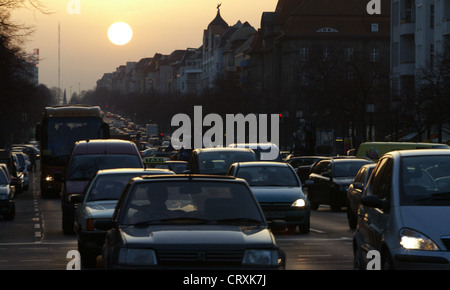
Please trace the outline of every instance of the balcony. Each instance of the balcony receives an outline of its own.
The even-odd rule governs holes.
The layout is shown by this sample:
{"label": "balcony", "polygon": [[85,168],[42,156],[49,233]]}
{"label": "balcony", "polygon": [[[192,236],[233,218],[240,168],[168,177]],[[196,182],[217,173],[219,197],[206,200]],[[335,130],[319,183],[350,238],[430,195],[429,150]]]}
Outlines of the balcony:
{"label": "balcony", "polygon": [[400,23],[399,30],[399,35],[413,35],[415,32],[415,22],[414,22],[410,20],[402,19]]}

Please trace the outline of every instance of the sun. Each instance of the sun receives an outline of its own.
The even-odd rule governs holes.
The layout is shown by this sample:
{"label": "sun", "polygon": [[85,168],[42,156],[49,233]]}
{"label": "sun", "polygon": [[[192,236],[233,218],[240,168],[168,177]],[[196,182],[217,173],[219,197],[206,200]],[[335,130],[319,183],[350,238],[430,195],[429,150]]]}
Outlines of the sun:
{"label": "sun", "polygon": [[108,37],[111,42],[116,45],[124,45],[128,43],[131,39],[133,35],[133,32],[131,28],[127,23],[121,22],[116,22],[109,27],[108,32]]}

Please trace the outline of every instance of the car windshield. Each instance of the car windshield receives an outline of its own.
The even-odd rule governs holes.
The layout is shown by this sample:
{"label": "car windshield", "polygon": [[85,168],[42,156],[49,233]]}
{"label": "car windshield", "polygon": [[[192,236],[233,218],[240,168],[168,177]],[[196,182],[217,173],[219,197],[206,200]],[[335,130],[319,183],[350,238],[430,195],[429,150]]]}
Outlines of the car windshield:
{"label": "car windshield", "polygon": [[243,166],[239,168],[236,177],[242,178],[246,180],[250,186],[275,186],[296,187],[300,186],[293,172],[286,166]]}
{"label": "car windshield", "polygon": [[234,151],[227,152],[204,152],[199,155],[199,173],[204,174],[226,174],[231,164],[237,162],[256,161],[255,153],[247,152],[232,152]]}
{"label": "car windshield", "polygon": [[86,180],[92,179],[94,177],[98,170],[104,169],[121,168],[141,168],[142,166],[138,155],[116,155],[112,154],[106,155],[102,154],[98,155],[91,154],[93,155],[79,155],[73,156],[68,173],[67,178],[69,180],[85,179]]}
{"label": "car windshield", "polygon": [[349,162],[335,162],[334,165],[334,169],[333,176],[336,177],[345,177],[354,178],[358,172],[361,167],[366,164],[370,163],[370,161],[355,161],[353,160]]}
{"label": "car windshield", "polygon": [[443,156],[428,156],[406,157],[402,159],[401,168],[401,194],[400,203],[403,205],[450,205],[450,156],[445,155]]}
{"label": "car windshield", "polygon": [[4,186],[8,184],[9,183],[7,179],[6,174],[3,172],[4,171],[0,169],[0,185],[3,185]]}
{"label": "car windshield", "polygon": [[265,221],[250,190],[245,184],[213,181],[171,181],[135,182],[129,189],[127,200],[121,208],[121,224],[139,226],[152,224],[229,224],[260,225]]}
{"label": "car windshield", "polygon": [[86,201],[111,200],[117,200],[120,196],[125,186],[133,177],[142,175],[142,173],[123,173],[121,174],[106,174],[98,175],[93,181],[87,193]]}

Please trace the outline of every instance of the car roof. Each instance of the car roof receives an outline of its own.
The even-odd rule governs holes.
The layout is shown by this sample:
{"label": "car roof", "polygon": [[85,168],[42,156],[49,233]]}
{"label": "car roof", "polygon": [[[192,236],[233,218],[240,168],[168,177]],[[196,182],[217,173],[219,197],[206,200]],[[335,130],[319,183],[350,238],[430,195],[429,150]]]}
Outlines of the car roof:
{"label": "car roof", "polygon": [[237,164],[241,167],[260,166],[264,166],[281,167],[287,167],[290,165],[287,163],[283,162],[265,161],[251,161],[247,162],[237,162]]}
{"label": "car roof", "polygon": [[407,150],[397,150],[388,152],[387,154],[402,156],[423,156],[444,155],[450,155],[450,149],[409,149]]}
{"label": "car roof", "polygon": [[226,147],[216,147],[214,148],[202,148],[196,149],[193,151],[202,152],[231,152],[235,151],[246,152],[250,152],[254,153],[253,150],[252,150],[248,148],[244,148]]}
{"label": "car roof", "polygon": [[133,154],[137,151],[135,150],[136,145],[132,142],[127,140],[117,139],[94,139],[90,140],[81,140],[76,142],[73,149],[73,154],[84,154],[89,147],[89,154],[101,154],[107,151],[110,154]]}
{"label": "car roof", "polygon": [[141,173],[145,176],[145,173],[164,173],[171,174],[172,171],[168,170],[169,169],[155,168],[146,168],[148,169],[140,168],[115,168],[111,169],[103,169],[98,171],[96,175],[111,174],[134,173]]}
{"label": "car roof", "polygon": [[359,162],[363,161],[369,163],[374,163],[373,161],[368,159],[362,158],[343,158],[339,159],[332,159],[333,162],[341,163],[350,162]]}
{"label": "car roof", "polygon": [[243,179],[237,178],[233,176],[221,175],[216,175],[194,174],[175,174],[173,175],[143,175],[132,180],[190,180],[210,180],[228,182],[245,182]]}

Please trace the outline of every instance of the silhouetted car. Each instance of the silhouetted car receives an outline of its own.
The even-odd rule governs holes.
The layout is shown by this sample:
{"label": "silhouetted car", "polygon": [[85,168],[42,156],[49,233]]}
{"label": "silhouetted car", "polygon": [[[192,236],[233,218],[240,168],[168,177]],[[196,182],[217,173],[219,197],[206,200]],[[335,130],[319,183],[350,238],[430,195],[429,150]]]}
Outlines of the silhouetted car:
{"label": "silhouetted car", "polygon": [[132,179],[125,189],[118,202],[114,213],[111,228],[107,233],[102,253],[103,263],[107,269],[242,269],[285,269],[285,253],[279,248],[273,235],[270,230],[256,199],[245,180],[228,176],[192,175],[143,176]]}
{"label": "silhouetted car", "polygon": [[448,213],[450,212],[450,149],[420,149],[418,150],[399,150],[386,153],[380,158],[364,191],[361,201],[358,217],[358,225],[353,236],[354,269],[366,269],[377,264],[373,262],[374,256],[379,258],[378,263],[381,269],[450,270],[450,221]]}
{"label": "silhouetted car", "polygon": [[358,171],[363,165],[373,163],[371,160],[355,158],[331,158],[329,159],[321,160],[313,169],[306,183],[308,194],[312,209],[318,209],[320,204],[327,204],[331,206],[332,211],[340,211],[342,207],[347,206],[347,195],[348,187],[354,179]]}
{"label": "silhouetted car", "polygon": [[289,164],[294,168],[302,183],[302,185],[304,185],[306,180],[308,179],[309,175],[314,164],[315,164],[320,160],[327,158],[331,158],[330,157],[318,156],[299,156],[295,157],[296,156],[288,158],[284,161]]}
{"label": "silhouetted car", "polygon": [[[270,222],[281,220],[285,222],[284,226],[293,231],[298,227],[300,233],[308,233],[310,229],[310,209],[308,200],[303,191],[300,180],[291,166],[283,162],[244,162],[231,165],[228,174],[237,177],[245,179],[249,185],[258,200],[267,220]],[[277,223],[276,228],[282,225]]]}
{"label": "silhouetted car", "polygon": [[144,175],[169,174],[174,174],[172,171],[163,169],[116,168],[112,169],[99,170],[87,188],[85,195],[79,195],[78,197],[72,196],[72,202],[81,202],[76,206],[74,230],[77,235],[78,245],[78,250],[81,256],[82,267],[90,267],[95,265],[96,257],[101,254],[101,249],[106,236],[107,225],[111,220],[116,204],[126,185],[133,177]]}
{"label": "silhouetted car", "polygon": [[11,183],[10,178],[4,168],[0,168],[0,215],[3,215],[4,220],[13,220],[15,216],[15,199],[14,201],[15,193],[15,187]]}
{"label": "silhouetted car", "polygon": [[353,181],[349,186],[347,193],[347,202],[348,200],[347,209],[347,217],[349,226],[351,229],[355,229],[357,224],[357,212],[360,205],[360,200],[362,196],[364,188],[366,186],[372,172],[376,165],[376,162],[371,164],[367,164],[362,166],[355,177]]}

